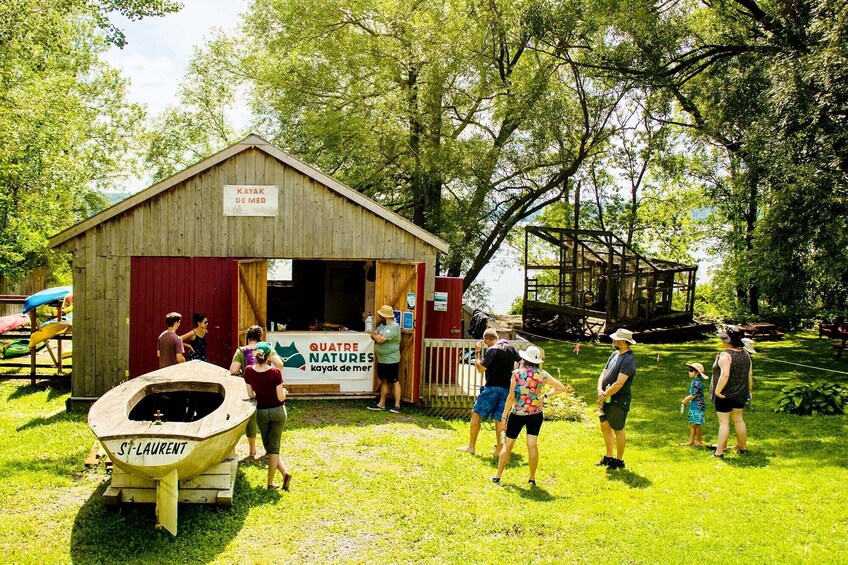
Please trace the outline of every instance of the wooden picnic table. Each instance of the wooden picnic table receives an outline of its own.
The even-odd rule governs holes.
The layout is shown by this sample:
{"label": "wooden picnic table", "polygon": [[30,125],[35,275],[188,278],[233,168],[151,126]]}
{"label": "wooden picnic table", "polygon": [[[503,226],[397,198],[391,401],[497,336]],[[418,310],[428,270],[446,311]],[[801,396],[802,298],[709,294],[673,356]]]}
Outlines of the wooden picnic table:
{"label": "wooden picnic table", "polygon": [[761,341],[776,340],[780,340],[784,336],[784,332],[781,332],[775,324],[761,322],[741,325],[738,328],[744,333],[745,337]]}
{"label": "wooden picnic table", "polygon": [[840,331],[838,329],[834,329],[830,336],[832,340],[831,342],[832,346],[836,352],[836,360],[840,360],[843,351],[846,347],[846,342],[848,342],[848,332]]}

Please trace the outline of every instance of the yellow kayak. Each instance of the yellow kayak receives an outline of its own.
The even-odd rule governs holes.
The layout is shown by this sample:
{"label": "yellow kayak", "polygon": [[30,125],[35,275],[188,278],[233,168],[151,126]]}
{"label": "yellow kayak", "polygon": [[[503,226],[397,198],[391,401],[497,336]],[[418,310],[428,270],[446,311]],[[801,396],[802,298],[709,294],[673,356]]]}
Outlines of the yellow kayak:
{"label": "yellow kayak", "polygon": [[71,325],[66,322],[55,322],[43,326],[38,330],[32,333],[29,342],[29,347],[31,348],[36,346],[36,345],[54,337],[62,334],[71,329]]}

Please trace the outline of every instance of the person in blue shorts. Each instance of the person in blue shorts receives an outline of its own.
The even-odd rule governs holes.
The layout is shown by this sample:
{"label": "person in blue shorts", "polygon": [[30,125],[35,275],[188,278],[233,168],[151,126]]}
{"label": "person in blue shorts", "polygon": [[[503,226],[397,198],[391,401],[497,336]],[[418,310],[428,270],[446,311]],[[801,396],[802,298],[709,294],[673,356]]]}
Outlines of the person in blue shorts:
{"label": "person in blue shorts", "polygon": [[[470,436],[468,445],[459,446],[457,450],[475,454],[476,441],[481,427],[482,420],[492,418],[495,423],[496,445],[492,455],[498,454],[502,448],[502,426],[501,417],[509,391],[509,386],[512,373],[520,359],[516,350],[511,346],[507,340],[500,340],[496,329],[489,328],[484,331],[483,337],[476,345],[475,365],[479,373],[485,373],[485,384],[480,390],[471,413]],[[483,354],[483,347],[487,348]]]}

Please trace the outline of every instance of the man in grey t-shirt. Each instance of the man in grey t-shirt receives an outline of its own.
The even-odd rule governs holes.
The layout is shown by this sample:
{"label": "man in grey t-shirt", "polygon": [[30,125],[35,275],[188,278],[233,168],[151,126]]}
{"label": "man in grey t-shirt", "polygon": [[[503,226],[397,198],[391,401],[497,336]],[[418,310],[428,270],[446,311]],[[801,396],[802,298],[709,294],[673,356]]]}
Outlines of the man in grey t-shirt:
{"label": "man in grey t-shirt", "polygon": [[[597,385],[600,425],[604,440],[606,453],[597,466],[606,466],[611,469],[625,468],[623,455],[626,444],[626,437],[624,429],[631,402],[631,385],[636,373],[636,359],[629,346],[636,343],[632,337],[632,332],[623,328],[610,335],[615,350],[610,356],[603,370],[600,374]],[[613,447],[615,443],[617,457],[613,457]]]}

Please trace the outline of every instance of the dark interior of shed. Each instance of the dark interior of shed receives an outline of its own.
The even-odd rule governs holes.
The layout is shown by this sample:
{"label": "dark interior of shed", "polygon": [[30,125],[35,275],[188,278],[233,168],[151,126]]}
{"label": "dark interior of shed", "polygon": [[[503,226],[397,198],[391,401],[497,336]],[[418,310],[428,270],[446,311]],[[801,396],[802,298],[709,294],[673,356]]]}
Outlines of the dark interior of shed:
{"label": "dark interior of shed", "polygon": [[353,330],[362,330],[364,326],[362,314],[365,307],[365,284],[368,271],[365,261],[292,260],[290,280],[268,280],[267,307],[268,321],[286,325],[286,331],[309,331],[313,322],[338,324]]}

